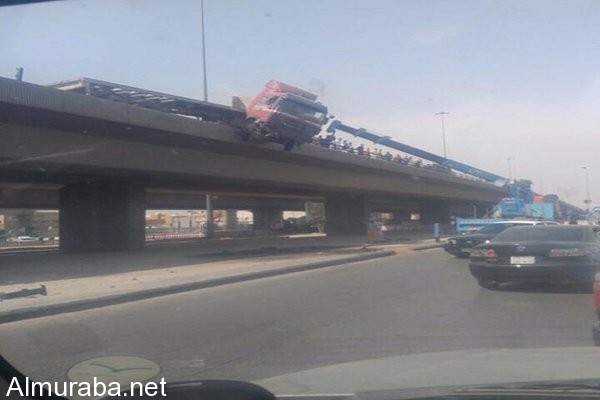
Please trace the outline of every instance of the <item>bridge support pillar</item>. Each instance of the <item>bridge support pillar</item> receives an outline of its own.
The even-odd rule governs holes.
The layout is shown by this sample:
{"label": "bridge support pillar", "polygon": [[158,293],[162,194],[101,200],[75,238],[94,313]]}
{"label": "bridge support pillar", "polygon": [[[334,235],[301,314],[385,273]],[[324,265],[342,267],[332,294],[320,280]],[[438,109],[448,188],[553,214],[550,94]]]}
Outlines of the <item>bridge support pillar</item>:
{"label": "bridge support pillar", "polygon": [[367,199],[363,196],[341,195],[327,197],[325,203],[325,232],[329,235],[367,235],[369,213]]}
{"label": "bridge support pillar", "polygon": [[145,191],[143,187],[127,182],[110,182],[79,183],[70,184],[60,189],[59,202],[60,250],[66,252],[137,250],[143,248],[145,240]]}
{"label": "bridge support pillar", "polygon": [[445,224],[449,223],[451,217],[449,213],[449,207],[447,202],[442,200],[423,200],[420,205],[420,209],[421,221],[424,224],[429,224],[438,223]]}
{"label": "bridge support pillar", "polygon": [[271,229],[274,224],[282,220],[283,216],[283,210],[275,208],[256,208],[252,209],[253,219],[253,230],[267,230]]}

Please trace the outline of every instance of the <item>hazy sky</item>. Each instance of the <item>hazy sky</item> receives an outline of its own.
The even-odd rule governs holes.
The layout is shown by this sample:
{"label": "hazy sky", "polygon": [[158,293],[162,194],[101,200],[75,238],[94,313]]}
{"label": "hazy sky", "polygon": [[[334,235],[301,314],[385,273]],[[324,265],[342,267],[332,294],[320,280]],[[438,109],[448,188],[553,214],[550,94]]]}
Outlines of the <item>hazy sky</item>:
{"label": "hazy sky", "polygon": [[[442,146],[439,111],[450,111],[447,122],[448,157],[508,176],[508,157],[512,158],[513,174],[534,181],[536,190],[556,194],[580,207],[585,196],[584,164],[589,167],[593,204],[600,204],[600,63],[600,0],[528,1],[490,1],[264,0],[205,0],[209,100],[229,104],[232,95],[253,96],[269,79],[277,79],[316,91],[332,113],[342,121],[393,137],[408,144],[441,154]],[[0,76],[13,77],[16,67],[25,67],[25,81],[43,84],[84,76],[196,98],[202,98],[200,0],[77,0],[24,6],[0,8]]]}

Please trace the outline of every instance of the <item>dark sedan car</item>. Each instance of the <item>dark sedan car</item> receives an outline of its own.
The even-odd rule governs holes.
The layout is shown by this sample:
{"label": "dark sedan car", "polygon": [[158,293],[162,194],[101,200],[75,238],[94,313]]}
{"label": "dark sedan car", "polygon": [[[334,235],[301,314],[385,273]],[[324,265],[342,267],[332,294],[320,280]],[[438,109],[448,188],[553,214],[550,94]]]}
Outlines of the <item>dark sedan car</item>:
{"label": "dark sedan car", "polygon": [[490,224],[481,228],[475,232],[455,237],[449,238],[444,246],[445,251],[459,258],[468,258],[472,248],[493,238],[498,234],[509,228],[519,226],[548,225],[557,225],[557,223],[552,221],[522,220],[512,220],[510,221],[502,221]]}
{"label": "dark sedan car", "polygon": [[494,288],[500,284],[509,282],[522,283],[590,283],[590,288],[600,265],[600,244],[594,227],[588,226],[533,226],[531,227],[516,227],[508,229],[498,235],[488,243],[477,246],[471,251],[470,271],[483,288]]}

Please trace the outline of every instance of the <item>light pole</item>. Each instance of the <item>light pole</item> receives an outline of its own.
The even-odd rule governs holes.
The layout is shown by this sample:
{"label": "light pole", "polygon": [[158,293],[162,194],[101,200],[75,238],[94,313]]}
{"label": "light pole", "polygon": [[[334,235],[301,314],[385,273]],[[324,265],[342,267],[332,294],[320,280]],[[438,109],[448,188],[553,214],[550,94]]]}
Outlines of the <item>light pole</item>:
{"label": "light pole", "polygon": [[195,215],[195,211],[193,210],[188,210],[189,216],[189,230],[191,233],[194,223],[193,225]]}
{"label": "light pole", "polygon": [[511,157],[507,157],[506,159],[508,164],[509,178],[509,180],[513,181],[512,180],[512,165],[511,161],[512,161]]}
{"label": "light pole", "polygon": [[[203,98],[206,103],[208,100],[207,74],[206,51],[205,28],[204,4],[204,0],[201,0],[200,4],[201,10],[201,33],[202,55],[203,79]],[[206,227],[205,238],[212,238],[214,234],[214,228],[212,206],[212,199],[210,194],[207,194],[205,198],[206,206]]]}
{"label": "light pole", "polygon": [[207,196],[206,194],[206,221],[205,238],[209,239],[214,237],[214,227],[213,210],[212,197],[209,193]]}
{"label": "light pole", "polygon": [[436,115],[440,115],[441,119],[442,129],[443,151],[444,158],[446,159],[447,157],[446,141],[445,132],[445,116],[449,114],[449,112],[442,111],[437,113],[436,114]]}
{"label": "light pole", "polygon": [[589,171],[587,166],[582,166],[582,168],[585,172],[586,195],[584,202],[588,213],[589,215],[590,209],[591,200],[590,196],[589,177]]}
{"label": "light pole", "polygon": [[208,101],[207,75],[206,58],[206,53],[205,30],[204,6],[204,0],[201,0],[200,7],[201,5],[201,35],[202,51],[203,73],[203,81],[204,97],[204,101]]}

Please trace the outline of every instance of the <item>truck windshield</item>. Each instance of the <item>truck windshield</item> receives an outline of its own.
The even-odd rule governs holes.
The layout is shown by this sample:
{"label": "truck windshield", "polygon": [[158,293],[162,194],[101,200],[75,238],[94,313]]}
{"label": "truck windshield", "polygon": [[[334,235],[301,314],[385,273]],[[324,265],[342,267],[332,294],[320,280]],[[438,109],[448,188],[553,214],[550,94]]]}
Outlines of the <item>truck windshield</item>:
{"label": "truck windshield", "polygon": [[325,123],[326,112],[323,111],[290,99],[284,99],[279,102],[278,108],[280,112],[296,116],[303,119],[311,120],[320,124]]}

